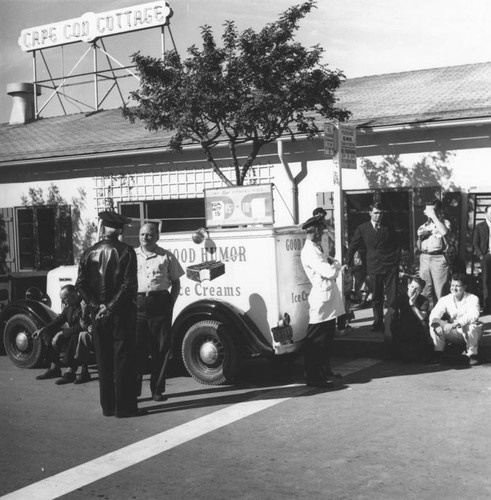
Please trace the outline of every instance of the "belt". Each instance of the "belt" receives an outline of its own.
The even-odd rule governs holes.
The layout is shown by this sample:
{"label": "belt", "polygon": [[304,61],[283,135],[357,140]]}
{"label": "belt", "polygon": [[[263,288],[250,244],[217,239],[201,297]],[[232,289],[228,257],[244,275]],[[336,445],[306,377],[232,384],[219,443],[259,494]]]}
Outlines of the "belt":
{"label": "belt", "polygon": [[442,255],[445,253],[441,250],[431,251],[424,251],[423,249],[422,253],[424,254],[431,255]]}
{"label": "belt", "polygon": [[138,296],[155,295],[160,295],[170,293],[166,290],[150,290],[152,291],[144,292],[138,292],[137,294]]}

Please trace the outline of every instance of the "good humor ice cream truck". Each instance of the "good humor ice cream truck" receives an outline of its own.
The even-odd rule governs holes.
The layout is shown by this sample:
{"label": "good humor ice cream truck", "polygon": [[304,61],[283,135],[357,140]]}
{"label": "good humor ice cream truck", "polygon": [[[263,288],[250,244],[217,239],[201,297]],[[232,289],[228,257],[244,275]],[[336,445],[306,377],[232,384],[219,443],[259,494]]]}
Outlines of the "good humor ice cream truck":
{"label": "good humor ice cream truck", "polygon": [[[305,336],[308,322],[308,299],[310,284],[302,268],[300,254],[305,238],[304,232],[296,226],[276,228],[272,225],[272,195],[265,186],[249,186],[240,188],[225,188],[218,190],[208,190],[205,197],[207,227],[193,232],[162,233],[158,244],[175,254],[185,271],[181,281],[180,295],[175,305],[173,323],[174,357],[181,356],[186,369],[192,377],[205,384],[220,384],[232,381],[241,361],[260,356],[284,356],[298,351]],[[28,348],[24,353],[14,347],[19,335],[26,345],[33,344],[25,325],[19,326],[19,310],[15,317],[8,319],[5,329],[7,351],[16,364],[29,356]],[[55,269],[48,276],[48,294],[56,311],[60,286],[76,281],[77,266],[68,266]],[[46,305],[39,303],[34,311],[32,304],[26,314],[31,315],[30,323],[37,327],[51,317],[45,310]],[[38,360],[32,360],[22,366],[37,364]]]}

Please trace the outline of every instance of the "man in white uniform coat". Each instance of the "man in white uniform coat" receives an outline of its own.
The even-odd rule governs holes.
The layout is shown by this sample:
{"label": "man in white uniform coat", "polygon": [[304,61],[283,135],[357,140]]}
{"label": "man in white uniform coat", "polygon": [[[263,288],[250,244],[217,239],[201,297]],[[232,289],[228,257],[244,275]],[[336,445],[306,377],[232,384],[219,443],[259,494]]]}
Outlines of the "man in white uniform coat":
{"label": "man in white uniform coat", "polygon": [[320,214],[311,218],[301,226],[307,233],[307,239],[301,253],[301,261],[306,274],[312,285],[309,297],[309,323],[305,340],[305,376],[307,385],[315,387],[329,387],[333,383],[326,377],[334,375],[331,371],[329,359],[332,342],[334,338],[336,325],[336,318],[345,312],[342,298],[336,283],[336,279],[342,267],[339,262],[325,255],[321,246],[322,236],[325,226],[324,215]]}

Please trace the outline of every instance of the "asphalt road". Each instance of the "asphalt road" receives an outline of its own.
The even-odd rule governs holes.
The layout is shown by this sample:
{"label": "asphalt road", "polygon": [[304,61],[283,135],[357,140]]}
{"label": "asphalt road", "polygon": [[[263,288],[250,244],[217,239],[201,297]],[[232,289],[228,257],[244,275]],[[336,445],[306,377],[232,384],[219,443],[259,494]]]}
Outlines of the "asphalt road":
{"label": "asphalt road", "polygon": [[150,399],[147,381],[139,406],[145,413],[133,419],[103,418],[99,406],[97,380],[83,385],[56,386],[53,381],[36,381],[34,377],[43,370],[18,369],[4,356],[0,357],[0,496],[36,500],[44,498],[89,499],[374,499],[491,499],[491,430],[491,365],[480,365],[471,368],[383,362],[367,359],[337,359],[334,363],[345,376],[329,391],[314,390],[303,386],[301,362],[274,367],[259,360],[245,367],[239,385],[232,387],[206,387],[185,376],[172,378],[168,385],[169,400],[158,404]]}

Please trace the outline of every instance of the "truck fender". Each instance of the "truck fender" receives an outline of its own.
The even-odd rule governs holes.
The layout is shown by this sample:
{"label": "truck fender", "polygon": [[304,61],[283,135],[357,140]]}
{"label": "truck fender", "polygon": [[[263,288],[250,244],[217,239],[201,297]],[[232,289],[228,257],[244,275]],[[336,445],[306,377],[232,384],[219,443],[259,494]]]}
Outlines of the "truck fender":
{"label": "truck fender", "polygon": [[195,302],[184,308],[174,320],[172,328],[172,336],[175,340],[174,347],[176,351],[180,350],[180,346],[183,338],[190,327],[200,321],[207,320],[214,320],[226,324],[229,328],[230,335],[234,335],[234,340],[245,352],[248,356],[270,355],[274,354],[273,348],[266,340],[262,333],[251,319],[239,308],[229,303],[210,299],[204,299]]}
{"label": "truck fender", "polygon": [[24,314],[33,318],[43,325],[47,324],[54,320],[57,316],[55,312],[47,306],[39,301],[26,299],[21,299],[7,305],[0,313],[0,323],[2,331],[8,320],[13,316],[17,314]]}

